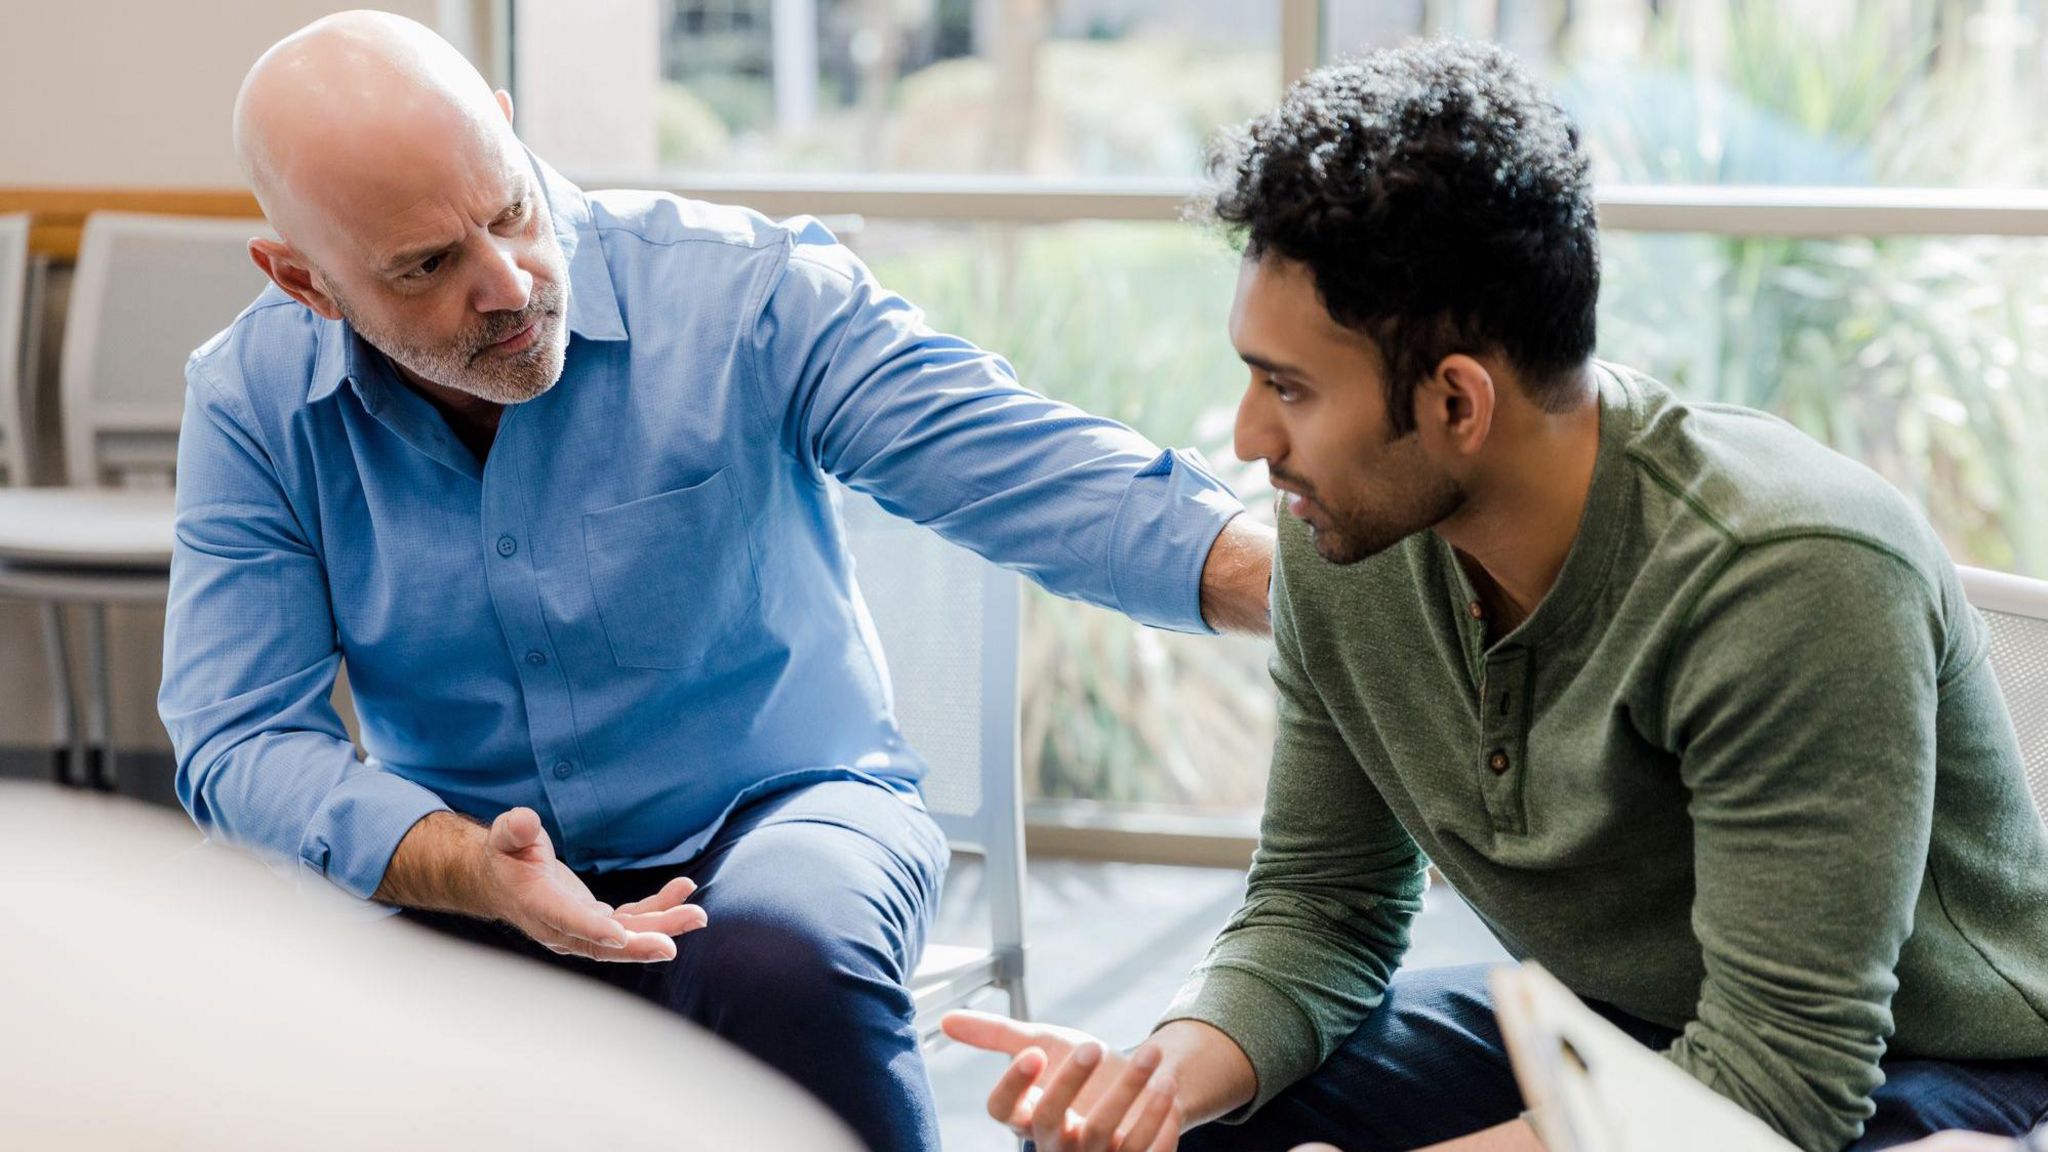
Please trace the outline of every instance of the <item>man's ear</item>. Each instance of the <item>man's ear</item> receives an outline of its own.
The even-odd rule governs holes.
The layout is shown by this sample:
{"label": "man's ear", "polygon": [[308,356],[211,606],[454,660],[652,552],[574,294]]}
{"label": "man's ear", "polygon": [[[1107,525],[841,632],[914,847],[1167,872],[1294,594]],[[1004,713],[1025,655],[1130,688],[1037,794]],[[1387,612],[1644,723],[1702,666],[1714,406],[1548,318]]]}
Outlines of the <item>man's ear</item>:
{"label": "man's ear", "polygon": [[249,252],[254,263],[283,291],[325,319],[341,319],[341,311],[333,298],[320,284],[311,267],[288,244],[265,238],[253,238],[249,244]]}
{"label": "man's ear", "polygon": [[1417,429],[1427,442],[1451,455],[1469,457],[1477,454],[1487,441],[1498,400],[1497,383],[1487,368],[1474,357],[1455,353],[1440,361],[1431,374],[1415,391]]}
{"label": "man's ear", "polygon": [[514,123],[514,106],[511,94],[506,89],[497,89],[495,93],[496,100],[508,124]]}

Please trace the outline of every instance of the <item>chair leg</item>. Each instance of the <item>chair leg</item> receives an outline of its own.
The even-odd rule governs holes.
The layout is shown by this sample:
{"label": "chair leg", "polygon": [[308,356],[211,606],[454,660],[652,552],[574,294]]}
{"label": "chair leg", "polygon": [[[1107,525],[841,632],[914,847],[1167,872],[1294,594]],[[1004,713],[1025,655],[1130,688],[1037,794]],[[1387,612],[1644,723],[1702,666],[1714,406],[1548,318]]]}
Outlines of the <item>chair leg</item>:
{"label": "chair leg", "polygon": [[92,749],[92,784],[96,789],[112,791],[116,783],[116,771],[107,647],[106,605],[96,603],[89,606],[87,619],[88,659],[91,699],[88,715],[88,726]]}
{"label": "chair leg", "polygon": [[84,757],[85,738],[79,724],[79,718],[72,687],[67,631],[61,605],[51,600],[41,604],[45,639],[46,658],[51,681],[55,727],[63,736],[65,743],[58,753],[55,777],[59,784],[82,784],[86,781]]}
{"label": "chair leg", "polygon": [[1011,1018],[1021,1022],[1027,1022],[1031,1020],[1026,990],[1023,978],[1019,976],[1007,981],[1004,986],[1009,1000]]}

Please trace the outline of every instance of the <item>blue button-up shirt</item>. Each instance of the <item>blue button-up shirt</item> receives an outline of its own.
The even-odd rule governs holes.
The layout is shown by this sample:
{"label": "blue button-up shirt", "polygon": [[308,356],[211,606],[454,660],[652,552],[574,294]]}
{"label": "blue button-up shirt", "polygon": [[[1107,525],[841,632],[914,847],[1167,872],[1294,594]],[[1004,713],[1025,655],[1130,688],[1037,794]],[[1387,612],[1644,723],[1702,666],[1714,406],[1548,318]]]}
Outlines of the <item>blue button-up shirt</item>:
{"label": "blue button-up shirt", "polygon": [[[515,805],[536,809],[563,857],[581,869],[670,865],[696,856],[736,804],[813,779],[862,776],[914,798],[922,765],[892,719],[883,664],[868,638],[830,478],[1053,590],[1168,628],[1200,632],[1199,578],[1212,541],[1241,505],[1189,454],[1162,452],[1132,431],[1025,390],[1002,359],[930,328],[820,225],[641,192],[583,193],[537,162],[568,266],[570,346],[554,389],[507,411],[481,463],[432,407],[341,321],[326,321],[273,288],[191,358],[178,464],[177,521],[160,711],[177,751],[179,797],[208,834],[311,868],[358,897],[373,894],[400,839],[426,813],[449,807],[486,820]],[[359,759],[329,698],[344,659],[368,758]]]}

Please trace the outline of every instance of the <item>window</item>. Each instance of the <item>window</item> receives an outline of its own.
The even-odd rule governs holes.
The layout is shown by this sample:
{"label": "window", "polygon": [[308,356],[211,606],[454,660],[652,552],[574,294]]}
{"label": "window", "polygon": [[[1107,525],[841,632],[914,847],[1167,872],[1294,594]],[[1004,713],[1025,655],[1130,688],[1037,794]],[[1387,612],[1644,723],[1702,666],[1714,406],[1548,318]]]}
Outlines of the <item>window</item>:
{"label": "window", "polygon": [[1618,233],[1604,237],[1601,354],[1651,373],[1690,398],[1741,404],[1773,412],[1879,472],[1923,507],[1957,561],[2038,575],[2048,571],[2048,293],[2048,240],[1971,237],[1743,237]]}
{"label": "window", "polygon": [[[1209,131],[1269,106],[1281,90],[1275,0],[605,0],[587,5],[558,0],[518,0],[514,10],[518,77],[545,138],[533,144],[571,143],[594,167],[610,172],[985,172],[1061,176],[1193,176]],[[637,41],[622,72],[589,83],[587,60],[563,56],[560,47],[608,30],[614,42]],[[596,155],[582,138],[600,117],[613,155]],[[577,107],[591,115],[557,117],[548,105]]]}
{"label": "window", "polygon": [[1927,0],[1907,3],[1807,0],[1794,4],[1752,0],[1432,0],[1326,0],[1324,39],[1335,55],[1425,34],[1495,39],[1528,62],[1554,87],[1585,131],[1603,183],[2030,187],[2045,175],[2037,128],[2048,106],[2040,5],[2034,0]]}

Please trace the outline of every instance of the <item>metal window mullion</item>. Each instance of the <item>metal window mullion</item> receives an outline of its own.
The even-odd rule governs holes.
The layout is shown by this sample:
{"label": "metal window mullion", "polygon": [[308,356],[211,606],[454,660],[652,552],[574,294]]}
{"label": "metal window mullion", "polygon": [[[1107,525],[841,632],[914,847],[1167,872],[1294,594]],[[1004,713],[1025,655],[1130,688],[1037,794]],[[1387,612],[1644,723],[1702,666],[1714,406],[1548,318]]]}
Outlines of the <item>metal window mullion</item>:
{"label": "metal window mullion", "polygon": [[1598,199],[1602,228],[1609,231],[1698,233],[1727,236],[1879,237],[1890,236],[2048,236],[2048,196],[2026,191],[1830,188],[1775,188],[1618,186],[1601,190]]}
{"label": "metal window mullion", "polygon": [[[1819,188],[1755,188],[1607,186],[1596,194],[1603,228],[1610,232],[1675,232],[1730,236],[2048,236],[2048,195],[2027,191]],[[970,222],[1049,224],[1083,220],[1175,222],[1201,187],[1194,181],[1047,182],[1029,178],[851,176],[805,179],[654,181],[655,185],[690,197],[743,204],[777,217],[801,214]],[[609,187],[648,182],[629,179],[585,181],[587,187]]]}
{"label": "metal window mullion", "polygon": [[1279,0],[1279,35],[1282,88],[1291,85],[1320,64],[1322,53],[1322,0]]}

